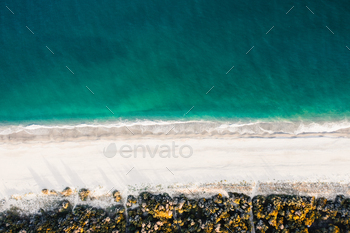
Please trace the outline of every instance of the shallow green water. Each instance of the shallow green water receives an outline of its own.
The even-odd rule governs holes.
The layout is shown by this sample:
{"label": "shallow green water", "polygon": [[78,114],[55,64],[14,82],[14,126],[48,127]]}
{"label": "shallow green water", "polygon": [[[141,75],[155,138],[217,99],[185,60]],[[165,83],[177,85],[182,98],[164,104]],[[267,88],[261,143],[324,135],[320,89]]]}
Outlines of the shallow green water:
{"label": "shallow green water", "polygon": [[[156,0],[106,1],[100,2],[88,0],[84,1],[17,1],[6,1],[0,10],[0,123],[25,122],[36,123],[46,120],[66,121],[71,120],[86,121],[98,119],[209,119],[216,118],[247,119],[342,119],[350,115],[350,81],[349,72],[350,46],[350,5],[345,1],[308,1],[302,4],[287,0],[282,2],[242,1],[220,1]],[[14,14],[5,7],[9,7]]]}

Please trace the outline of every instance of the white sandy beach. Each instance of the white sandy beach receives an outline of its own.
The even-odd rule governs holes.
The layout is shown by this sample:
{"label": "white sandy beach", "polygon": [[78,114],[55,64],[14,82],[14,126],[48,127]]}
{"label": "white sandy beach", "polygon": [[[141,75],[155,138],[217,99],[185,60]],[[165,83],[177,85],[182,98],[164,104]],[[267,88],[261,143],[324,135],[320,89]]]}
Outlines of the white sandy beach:
{"label": "white sandy beach", "polygon": [[[248,190],[254,194],[270,192],[266,182],[278,182],[294,184],[293,189],[303,188],[295,182],[313,182],[318,181],[335,182],[339,188],[330,187],[319,190],[304,189],[303,193],[322,195],[331,192],[341,192],[346,195],[350,195],[348,185],[350,178],[348,170],[350,166],[350,138],[329,137],[267,138],[241,138],[210,136],[187,135],[163,135],[144,137],[135,135],[99,140],[71,140],[67,141],[41,142],[33,141],[4,143],[0,143],[0,192],[1,198],[7,198],[15,194],[22,195],[29,192],[38,193],[45,188],[60,191],[68,186],[78,189],[83,188],[93,189],[99,187],[106,191],[112,188],[120,190],[124,193],[147,186],[156,187],[167,190],[169,186],[176,184],[184,185],[194,192],[210,183],[220,187],[230,187],[230,184],[238,184],[243,180],[252,185]],[[172,142],[178,145],[174,155],[178,155],[180,146],[187,145],[191,146],[193,150],[192,156],[188,158],[179,157],[161,158],[157,152],[152,159],[150,155],[146,150],[146,159],[142,155],[142,148],[137,149],[137,158],[134,157],[134,152],[127,152],[130,158],[121,157],[119,150],[122,145],[130,145],[133,151],[134,145],[141,145],[148,146],[151,151],[155,150],[156,146],[167,145],[172,146]],[[112,143],[116,143],[117,153],[113,158],[108,158],[103,155],[103,151]],[[257,184],[265,182],[264,188],[256,189]],[[183,152],[187,156],[190,150],[186,147]],[[283,188],[278,192],[284,192]]]}

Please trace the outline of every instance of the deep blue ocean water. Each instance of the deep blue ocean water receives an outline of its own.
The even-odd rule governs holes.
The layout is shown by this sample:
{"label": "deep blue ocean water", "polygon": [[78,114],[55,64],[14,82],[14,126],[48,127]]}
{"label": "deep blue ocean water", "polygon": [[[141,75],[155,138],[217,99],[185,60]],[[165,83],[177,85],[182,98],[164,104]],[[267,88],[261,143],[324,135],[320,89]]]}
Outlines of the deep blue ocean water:
{"label": "deep blue ocean water", "polygon": [[133,0],[125,1],[117,0],[93,1],[63,0],[59,1],[47,0],[7,0],[0,3],[0,123],[6,123],[78,120],[79,121],[125,119],[310,119],[330,120],[347,118],[350,114],[350,77],[349,72],[350,50],[350,5],[348,1],[312,0],[300,2],[291,1],[225,0],[218,1],[208,0]]}

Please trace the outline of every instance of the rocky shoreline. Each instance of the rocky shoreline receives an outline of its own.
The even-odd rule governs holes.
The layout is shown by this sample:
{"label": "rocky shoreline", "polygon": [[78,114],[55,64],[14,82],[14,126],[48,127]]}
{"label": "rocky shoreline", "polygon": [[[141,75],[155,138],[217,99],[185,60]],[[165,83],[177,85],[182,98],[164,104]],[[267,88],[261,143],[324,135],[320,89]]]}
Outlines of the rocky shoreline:
{"label": "rocky shoreline", "polygon": [[[252,198],[244,194],[229,192],[227,197],[219,193],[209,198],[203,198],[191,199],[182,194],[172,197],[168,193],[154,194],[144,191],[137,196],[129,195],[125,200],[116,189],[111,193],[115,203],[107,208],[94,207],[88,204],[81,204],[74,206],[67,200],[62,200],[52,204],[56,207],[46,211],[42,209],[36,214],[25,214],[19,209],[14,207],[0,213],[0,232],[19,232],[23,233],[36,232],[109,232],[117,233],[126,232],[136,232],[140,233],[153,232],[223,232],[227,233],[236,232],[251,233],[290,232],[350,232],[350,199],[339,194],[333,201],[325,198],[316,198],[311,196],[283,195],[276,194],[265,196],[259,195]],[[50,195],[59,195],[64,198],[72,195],[72,191],[69,187],[61,192],[42,190],[43,194]],[[88,189],[81,189],[78,194],[80,200],[87,201],[93,198]]]}

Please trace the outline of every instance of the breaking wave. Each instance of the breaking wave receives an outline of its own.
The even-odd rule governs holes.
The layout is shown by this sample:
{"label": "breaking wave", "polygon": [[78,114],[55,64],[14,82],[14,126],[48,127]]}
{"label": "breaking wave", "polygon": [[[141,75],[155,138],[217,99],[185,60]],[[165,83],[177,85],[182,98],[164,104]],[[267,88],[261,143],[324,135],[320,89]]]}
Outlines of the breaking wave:
{"label": "breaking wave", "polygon": [[248,136],[273,136],[277,137],[294,136],[303,136],[311,134],[331,134],[339,136],[346,136],[350,135],[350,122],[346,120],[334,122],[302,122],[283,121],[265,122],[261,121],[253,122],[208,121],[154,121],[144,120],[135,122],[125,121],[100,123],[61,125],[21,125],[17,126],[11,125],[4,125],[0,126],[0,140],[17,140],[15,139],[28,140],[33,139],[60,140],[70,138],[95,138],[115,136],[131,136],[160,135],[164,134],[171,135],[223,135]]}

